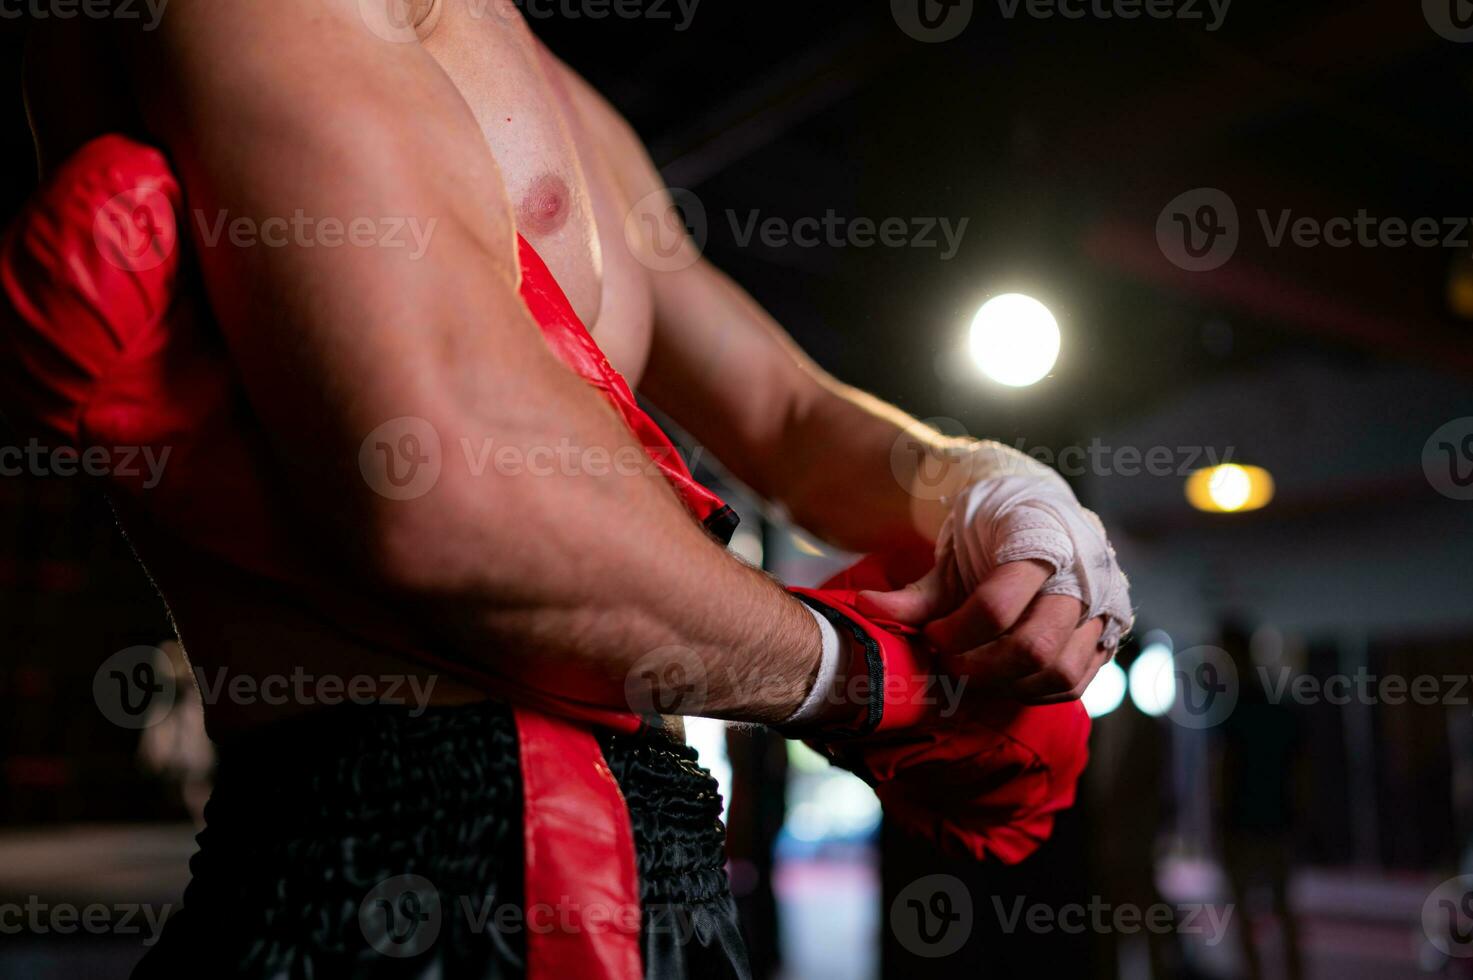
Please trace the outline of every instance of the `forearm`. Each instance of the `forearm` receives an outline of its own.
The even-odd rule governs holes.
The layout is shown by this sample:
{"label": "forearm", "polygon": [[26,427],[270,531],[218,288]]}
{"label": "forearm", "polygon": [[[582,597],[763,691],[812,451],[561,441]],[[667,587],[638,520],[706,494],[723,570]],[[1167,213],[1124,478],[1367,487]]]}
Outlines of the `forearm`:
{"label": "forearm", "polygon": [[[630,678],[693,686],[690,691],[636,689],[669,711],[764,723],[782,721],[802,702],[817,668],[819,644],[815,622],[777,583],[729,555],[691,519],[631,437],[582,382],[568,374],[569,390],[548,389],[561,401],[556,412],[538,413],[539,422],[513,432],[497,424],[496,458],[528,461],[557,446],[562,461],[555,472],[524,466],[489,465],[478,475],[463,467],[447,467],[431,494],[381,518],[397,542],[377,556],[378,580],[462,660],[529,686],[610,708],[629,708]],[[469,420],[462,424],[475,431],[483,423]],[[471,444],[485,441],[482,428]]]}
{"label": "forearm", "polygon": [[966,467],[958,464],[958,450],[963,444],[921,423],[896,408],[859,390],[830,382],[823,385],[792,425],[782,457],[791,461],[780,494],[784,505],[797,523],[826,540],[852,551],[876,552],[933,542],[946,513],[942,498],[959,486]]}

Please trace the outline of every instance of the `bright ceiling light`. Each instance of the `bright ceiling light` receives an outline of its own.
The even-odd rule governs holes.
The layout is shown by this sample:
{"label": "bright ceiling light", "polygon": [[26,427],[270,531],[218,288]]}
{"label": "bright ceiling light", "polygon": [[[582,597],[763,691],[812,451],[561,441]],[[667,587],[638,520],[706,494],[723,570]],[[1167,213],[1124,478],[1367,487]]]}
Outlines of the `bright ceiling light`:
{"label": "bright ceiling light", "polygon": [[1125,672],[1113,660],[1104,665],[1084,691],[1081,700],[1090,718],[1102,717],[1116,710],[1124,700],[1127,688],[1127,680]]}
{"label": "bright ceiling light", "polygon": [[1131,667],[1128,675],[1130,697],[1135,706],[1147,716],[1159,717],[1167,713],[1175,702],[1176,690],[1173,653],[1165,643],[1152,643],[1143,649]]}
{"label": "bright ceiling light", "polygon": [[1225,464],[1196,471],[1188,479],[1186,487],[1187,500],[1198,510],[1215,513],[1241,513],[1260,509],[1273,500],[1275,486],[1271,475],[1260,467],[1235,464]]}
{"label": "bright ceiling light", "polygon": [[1241,466],[1230,464],[1216,468],[1208,482],[1208,493],[1213,503],[1223,512],[1232,512],[1240,510],[1245,506],[1252,494],[1252,478]]}
{"label": "bright ceiling light", "polygon": [[1024,387],[1034,384],[1049,374],[1057,360],[1061,343],[1059,327],[1052,313],[1039,301],[1023,294],[1010,293],[994,297],[982,306],[972,321],[969,337],[969,351],[976,364],[985,375],[1001,384],[1013,387]]}

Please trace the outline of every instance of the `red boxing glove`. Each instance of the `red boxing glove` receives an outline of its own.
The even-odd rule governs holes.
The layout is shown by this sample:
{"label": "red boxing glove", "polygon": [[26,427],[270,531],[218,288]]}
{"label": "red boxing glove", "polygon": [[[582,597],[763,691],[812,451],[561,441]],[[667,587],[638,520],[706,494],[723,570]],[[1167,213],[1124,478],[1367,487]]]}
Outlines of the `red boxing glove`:
{"label": "red boxing glove", "polygon": [[[1089,717],[1078,701],[1036,707],[996,698],[975,705],[958,699],[963,691],[935,671],[932,651],[914,628],[865,618],[854,611],[857,592],[867,589],[890,590],[909,579],[890,577],[879,559],[869,558],[831,580],[821,590],[793,589],[800,598],[830,619],[843,636],[853,636],[863,661],[850,665],[851,688],[867,687],[868,705],[850,726],[807,735],[809,744],[836,764],[860,776],[876,790],[888,818],[948,850],[1015,864],[1031,854],[1051,835],[1055,814],[1073,803],[1077,783],[1088,757]],[[855,676],[867,677],[868,684],[853,684]]]}
{"label": "red boxing glove", "polygon": [[[7,408],[25,407],[13,423],[74,445],[85,441],[83,416],[96,387],[129,346],[156,327],[173,306],[179,266],[178,235],[174,215],[181,202],[181,190],[161,153],[118,136],[106,136],[89,143],[62,166],[43,192],[37,194],[0,245],[0,289],[25,327],[0,331],[5,356],[0,375],[5,383]],[[54,331],[65,329],[64,341],[51,340]]]}

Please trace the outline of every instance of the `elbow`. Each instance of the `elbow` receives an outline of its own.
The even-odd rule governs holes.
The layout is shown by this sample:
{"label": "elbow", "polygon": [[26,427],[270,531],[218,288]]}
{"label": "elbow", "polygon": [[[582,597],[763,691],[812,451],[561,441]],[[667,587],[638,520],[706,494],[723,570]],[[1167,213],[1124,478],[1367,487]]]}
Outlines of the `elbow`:
{"label": "elbow", "polygon": [[549,480],[531,481],[489,473],[476,477],[450,474],[448,465],[433,488],[416,499],[400,501],[379,498],[364,538],[368,554],[365,564],[376,590],[415,603],[469,600],[496,605],[535,605],[557,590],[556,569],[566,568],[576,555],[579,530],[558,510],[567,503]]}
{"label": "elbow", "polygon": [[[404,599],[417,600],[450,597],[484,585],[489,570],[495,567],[486,557],[515,550],[508,522],[492,515],[499,511],[514,513],[518,504],[493,497],[494,507],[470,498],[465,489],[443,475],[425,475],[425,485],[416,491],[411,483],[395,489],[395,496],[387,496],[376,486],[357,536],[369,584],[377,591]],[[498,488],[480,488],[483,495]]]}

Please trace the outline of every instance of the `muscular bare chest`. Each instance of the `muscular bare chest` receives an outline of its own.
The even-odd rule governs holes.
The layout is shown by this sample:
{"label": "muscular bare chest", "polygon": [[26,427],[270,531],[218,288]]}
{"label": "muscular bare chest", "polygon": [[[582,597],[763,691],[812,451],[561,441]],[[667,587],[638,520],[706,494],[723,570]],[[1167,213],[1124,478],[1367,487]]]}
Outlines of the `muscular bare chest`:
{"label": "muscular bare chest", "polygon": [[443,6],[423,42],[468,103],[498,163],[519,230],[538,251],[607,355],[632,383],[637,383],[647,356],[651,328],[649,302],[637,293],[646,289],[643,275],[622,243],[622,217],[612,195],[600,154],[591,145],[553,62],[532,35],[513,5],[486,0],[439,0]]}

